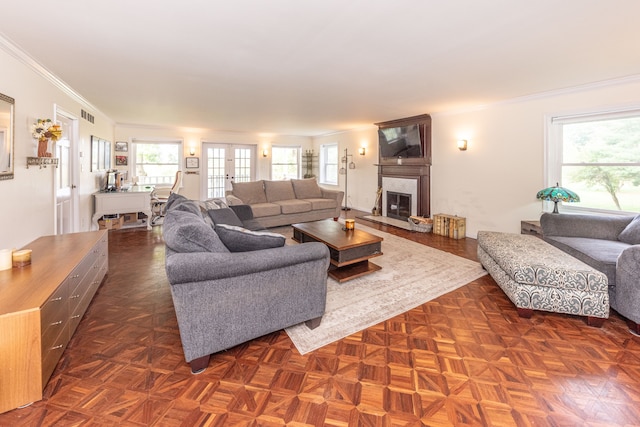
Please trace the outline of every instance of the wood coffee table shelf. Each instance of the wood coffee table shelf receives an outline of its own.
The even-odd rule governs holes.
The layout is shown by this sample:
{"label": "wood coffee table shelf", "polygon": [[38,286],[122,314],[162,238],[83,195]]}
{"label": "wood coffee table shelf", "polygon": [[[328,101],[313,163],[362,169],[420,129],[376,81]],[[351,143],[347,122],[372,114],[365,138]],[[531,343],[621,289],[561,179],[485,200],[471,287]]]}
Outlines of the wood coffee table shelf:
{"label": "wood coffee table shelf", "polygon": [[330,252],[330,263],[329,276],[341,283],[380,270],[380,266],[370,262],[368,259],[382,255],[381,246],[383,238],[358,229],[345,231],[341,223],[329,219],[321,221],[293,224],[293,239],[299,243],[312,242],[320,242],[326,244]]}

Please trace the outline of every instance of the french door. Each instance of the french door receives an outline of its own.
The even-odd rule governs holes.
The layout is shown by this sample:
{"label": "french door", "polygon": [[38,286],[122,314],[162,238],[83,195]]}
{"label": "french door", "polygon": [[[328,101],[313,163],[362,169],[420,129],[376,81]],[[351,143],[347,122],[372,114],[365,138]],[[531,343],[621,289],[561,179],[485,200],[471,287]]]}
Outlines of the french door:
{"label": "french door", "polygon": [[256,156],[257,149],[255,145],[239,145],[212,143],[203,143],[203,159],[206,173],[203,174],[204,182],[202,186],[204,199],[224,197],[227,190],[232,190],[232,182],[246,182],[255,180]]}

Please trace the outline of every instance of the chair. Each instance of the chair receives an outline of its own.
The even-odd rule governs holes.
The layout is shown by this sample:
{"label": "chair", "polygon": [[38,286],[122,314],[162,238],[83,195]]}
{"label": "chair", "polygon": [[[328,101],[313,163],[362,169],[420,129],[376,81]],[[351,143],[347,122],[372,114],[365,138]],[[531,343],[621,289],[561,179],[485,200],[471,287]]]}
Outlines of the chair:
{"label": "chair", "polygon": [[180,184],[181,186],[182,171],[177,171],[173,185],[170,187],[155,187],[151,194],[151,208],[152,214],[151,225],[155,225],[157,221],[165,216],[167,200],[171,194],[179,192]]}

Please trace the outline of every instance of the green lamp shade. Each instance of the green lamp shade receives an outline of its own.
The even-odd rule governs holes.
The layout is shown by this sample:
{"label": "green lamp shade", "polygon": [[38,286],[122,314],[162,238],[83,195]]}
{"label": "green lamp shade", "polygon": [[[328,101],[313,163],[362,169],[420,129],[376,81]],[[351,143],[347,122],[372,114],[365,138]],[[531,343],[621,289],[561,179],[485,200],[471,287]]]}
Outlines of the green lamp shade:
{"label": "green lamp shade", "polygon": [[557,207],[558,201],[569,202],[579,202],[580,200],[579,196],[571,190],[561,187],[560,187],[558,183],[553,187],[549,187],[539,191],[535,197],[540,200],[553,201],[554,203],[554,209],[553,213],[558,213],[558,209]]}

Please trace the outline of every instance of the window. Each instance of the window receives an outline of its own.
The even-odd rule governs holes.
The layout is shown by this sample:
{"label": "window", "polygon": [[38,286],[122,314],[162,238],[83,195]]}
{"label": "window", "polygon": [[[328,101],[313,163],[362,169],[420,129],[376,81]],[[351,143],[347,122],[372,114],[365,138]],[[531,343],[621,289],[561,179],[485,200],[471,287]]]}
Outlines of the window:
{"label": "window", "polygon": [[330,144],[325,144],[320,146],[320,183],[325,184],[334,185],[338,184],[338,143],[332,143]]}
{"label": "window", "polygon": [[271,180],[297,179],[300,175],[300,147],[280,147],[272,146]]}
{"label": "window", "polygon": [[169,141],[165,142],[151,141],[138,141],[134,140],[132,145],[134,161],[132,167],[137,178],[137,182],[141,185],[150,184],[166,184],[171,185],[175,178],[176,172],[180,169],[182,154],[182,143],[179,141]]}
{"label": "window", "polygon": [[561,186],[571,189],[579,195],[580,202],[562,205],[565,209],[574,207],[597,211],[640,212],[640,110],[620,112],[559,117],[552,117],[551,122],[548,155],[548,183],[559,182]]}

